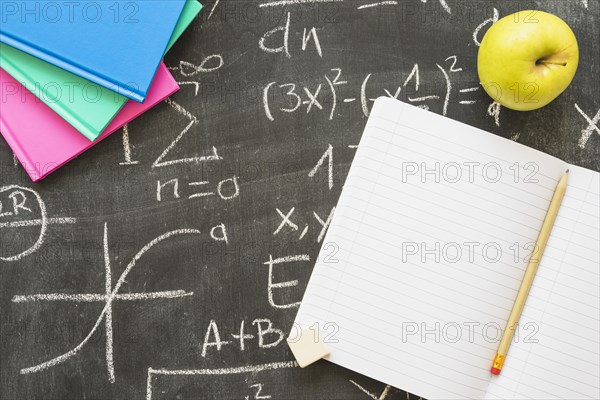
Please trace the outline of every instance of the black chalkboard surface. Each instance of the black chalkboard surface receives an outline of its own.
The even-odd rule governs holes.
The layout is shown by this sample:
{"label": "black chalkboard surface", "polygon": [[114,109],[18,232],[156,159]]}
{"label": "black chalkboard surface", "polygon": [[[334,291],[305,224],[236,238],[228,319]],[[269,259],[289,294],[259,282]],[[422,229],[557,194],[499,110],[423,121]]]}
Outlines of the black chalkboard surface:
{"label": "black chalkboard surface", "polygon": [[[0,141],[0,214],[0,399],[410,399],[416,397],[323,361],[306,369],[296,368],[283,336],[290,328],[330,216],[338,198],[374,98],[388,95],[524,144],[587,168],[600,171],[600,138],[598,126],[600,59],[600,11],[598,1],[520,1],[409,0],[378,2],[366,0],[292,1],[211,1],[165,59],[182,90],[43,181],[33,185],[4,141]],[[478,85],[476,62],[479,40],[494,19],[530,7],[559,15],[574,29],[580,44],[580,68],[572,84],[555,102],[537,111],[522,113],[496,106]],[[297,261],[277,270],[269,270],[269,259],[292,256]],[[16,215],[15,200],[26,202]]]}

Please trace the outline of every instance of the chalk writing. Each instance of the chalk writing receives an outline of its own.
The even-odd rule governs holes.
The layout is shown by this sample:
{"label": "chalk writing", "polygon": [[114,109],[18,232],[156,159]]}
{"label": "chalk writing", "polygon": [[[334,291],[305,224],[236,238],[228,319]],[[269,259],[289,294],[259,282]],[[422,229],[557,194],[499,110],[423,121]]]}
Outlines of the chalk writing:
{"label": "chalk writing", "polygon": [[290,217],[293,212],[294,212],[295,208],[293,206],[287,214],[283,214],[279,208],[276,208],[277,213],[282,217],[282,221],[281,222],[277,228],[273,233],[273,235],[277,235],[283,228],[286,225],[290,227],[294,230],[298,230],[298,225],[297,225],[290,221]]}
{"label": "chalk writing", "polygon": [[317,213],[313,211],[313,214],[321,226],[321,231],[320,229],[319,235],[316,242],[320,243],[324,237],[333,217],[335,211],[335,207],[333,207],[325,220],[321,219]]}
{"label": "chalk writing", "polygon": [[[384,0],[386,1],[381,1],[373,3],[365,4],[357,7],[358,10],[362,10],[376,7],[385,6],[394,6],[399,4],[399,2],[394,0]],[[443,9],[449,14],[451,14],[451,9],[445,0],[438,0]],[[423,3],[427,3],[427,0],[420,0],[422,4]]]}
{"label": "chalk writing", "polygon": [[494,119],[495,125],[499,127],[500,125],[500,117],[501,105],[497,102],[493,101],[488,107],[487,112],[488,116],[493,117]]}
{"label": "chalk writing", "polygon": [[327,150],[323,154],[311,171],[308,174],[309,177],[312,178],[314,177],[326,160],[328,160],[327,167],[328,187],[330,191],[333,187],[333,148],[331,144],[329,144]]}
{"label": "chalk writing", "polygon": [[[284,54],[286,58],[291,58],[289,42],[290,34],[290,23],[291,13],[288,11],[286,20],[284,24],[276,27],[264,34],[260,39],[258,43],[260,49],[267,53],[275,54],[280,53]],[[318,55],[323,58],[323,54],[319,38],[315,27],[311,27],[308,31],[304,26],[301,44],[302,51],[306,53],[308,45],[312,37],[312,42]],[[276,41],[272,39],[278,32],[282,32],[281,45],[276,47],[274,44],[269,44],[268,41]]]}
{"label": "chalk writing", "polygon": [[[213,184],[209,181],[195,181],[187,183],[188,190],[187,199],[205,198],[206,197],[218,196],[223,200],[231,200],[237,198],[240,192],[237,175],[230,178],[225,179]],[[163,190],[169,187],[172,189],[172,197],[178,199],[181,197],[180,192],[180,182],[179,178],[174,178],[167,181],[158,180],[156,187],[156,199],[159,203],[163,201]]]}
{"label": "chalk writing", "polygon": [[482,29],[489,24],[493,24],[499,20],[499,13],[497,9],[493,7],[493,16],[490,18],[485,20],[480,24],[477,26],[473,33],[472,38],[475,44],[479,47],[481,43],[479,40],[479,34]]}
{"label": "chalk writing", "polygon": [[285,309],[297,307],[300,305],[300,301],[289,303],[279,304],[275,302],[273,290],[277,289],[283,289],[297,286],[299,282],[295,280],[279,282],[273,282],[273,277],[275,266],[282,264],[301,262],[307,262],[311,260],[308,254],[287,256],[274,259],[270,253],[269,257],[269,261],[263,263],[269,266],[268,273],[267,295],[269,304],[274,308]]}
{"label": "chalk writing", "polygon": [[219,4],[220,0],[216,0],[209,14],[208,19],[210,19],[215,11],[217,7]]}
{"label": "chalk writing", "polygon": [[234,340],[224,340],[219,330],[219,326],[215,320],[211,320],[207,327],[201,349],[201,357],[207,357],[209,350],[214,348],[216,352],[220,352],[224,346],[230,345],[237,341],[240,351],[246,351],[248,340],[257,339],[256,346],[261,349],[267,349],[276,347],[285,339],[285,335],[282,330],[275,327],[270,319],[263,318],[261,319],[254,319],[251,324],[254,326],[255,334],[247,333],[244,319],[240,323],[239,333],[229,333]]}
{"label": "chalk writing", "polygon": [[[263,109],[268,120],[275,121],[278,112],[289,114],[304,109],[306,114],[322,111],[327,113],[327,117],[331,120],[339,114],[340,104],[352,104],[360,100],[360,106],[364,115],[368,117],[371,103],[375,101],[379,94],[399,100],[403,89],[413,82],[414,92],[418,92],[421,85],[420,67],[418,63],[413,66],[405,79],[391,90],[385,87],[374,96],[370,95],[369,83],[373,75],[372,72],[366,75],[360,87],[359,96],[342,96],[339,90],[348,85],[348,81],[340,80],[342,73],[342,68],[334,68],[330,70],[335,76],[328,74],[322,75],[325,82],[317,84],[314,88],[292,82],[281,83],[276,81],[269,82],[263,89]],[[440,94],[427,94],[422,96],[406,95],[405,100],[421,108],[430,109],[430,105],[423,102],[438,102],[442,100],[442,114],[447,115],[453,89],[452,75],[463,72],[463,68],[458,65],[459,61],[456,54],[445,58],[443,63],[435,64],[444,79],[444,91]],[[480,88],[471,86],[457,90],[460,96],[464,96]],[[462,106],[475,104],[477,100],[460,98],[457,103]],[[322,99],[327,89],[327,99]]]}
{"label": "chalk writing", "polygon": [[197,156],[166,161],[164,160],[168,153],[176,147],[178,143],[188,132],[192,127],[198,123],[197,118],[190,113],[183,107],[169,99],[165,101],[178,112],[188,118],[189,122],[188,124],[171,143],[159,156],[152,165],[152,168],[155,168],[169,166],[177,164],[190,163],[199,163],[207,161],[211,161],[220,160],[221,158],[217,153],[217,149],[212,146],[212,155]]}
{"label": "chalk writing", "polygon": [[263,386],[262,382],[257,384],[254,384],[249,386],[250,389],[254,388],[255,390],[254,397],[251,398],[250,396],[245,396],[245,400],[249,400],[252,399],[257,400],[270,399],[273,397],[270,395],[266,395],[262,394]]}
{"label": "chalk writing", "polygon": [[174,70],[179,72],[182,76],[187,77],[192,77],[200,73],[208,73],[213,72],[218,70],[224,66],[224,61],[223,57],[219,54],[214,54],[203,58],[203,59],[199,65],[196,65],[190,62],[186,61],[180,61],[178,67],[169,67],[169,70]]}
{"label": "chalk writing", "polygon": [[254,375],[261,372],[292,368],[297,368],[298,364],[294,361],[286,361],[284,362],[278,362],[229,368],[199,369],[186,369],[182,370],[172,369],[161,369],[149,368],[147,374],[146,396],[146,400],[152,400],[153,392],[153,388],[155,381],[155,377],[164,376],[205,376],[228,375],[253,374]]}
{"label": "chalk writing", "polygon": [[275,1],[267,2],[259,4],[259,8],[270,7],[282,6],[293,5],[305,4],[316,3],[325,3],[338,2],[342,2],[345,0],[279,0]]}
{"label": "chalk writing", "polygon": [[360,10],[377,7],[384,6],[389,6],[398,5],[398,1],[392,0],[387,0],[385,1],[381,1],[379,2],[362,5],[357,7],[358,10]]}
{"label": "chalk writing", "polygon": [[[0,194],[7,193],[10,201],[11,207],[9,211],[4,211],[4,204],[0,198],[0,230],[13,229],[21,227],[39,226],[40,230],[37,239],[32,246],[15,255],[9,256],[0,256],[0,260],[5,261],[17,261],[37,251],[44,243],[49,225],[73,224],[76,223],[76,218],[68,217],[61,217],[49,218],[47,212],[45,204],[40,195],[32,189],[16,185],[0,186]],[[32,202],[36,203],[39,213],[39,217],[29,215],[34,213]],[[2,220],[7,217],[15,217],[14,221],[9,222]],[[27,220],[18,220],[15,218],[25,215]],[[31,198],[35,199],[33,202]]]}
{"label": "chalk writing", "polygon": [[581,149],[585,148],[588,141],[594,131],[600,135],[600,129],[598,123],[600,120],[600,108],[597,112],[595,116],[591,118],[585,114],[577,104],[575,104],[575,107],[589,125],[586,128],[582,130],[582,134],[579,140],[578,145]]}
{"label": "chalk writing", "polygon": [[119,164],[122,165],[134,165],[139,164],[139,161],[133,161],[131,156],[132,146],[130,143],[129,135],[129,131],[128,124],[123,125],[122,140],[124,155],[124,161]]}
{"label": "chalk writing", "polygon": [[65,353],[48,361],[29,367],[21,369],[21,374],[27,374],[39,372],[64,362],[78,354],[99,328],[104,320],[106,333],[106,345],[105,349],[108,377],[110,382],[114,383],[116,379],[114,368],[113,353],[113,326],[112,322],[113,310],[113,302],[118,301],[135,301],[155,299],[173,299],[192,296],[194,292],[187,292],[182,290],[159,292],[119,294],[119,290],[126,281],[128,275],[145,253],[170,238],[185,235],[201,235],[200,231],[193,229],[183,229],[171,231],[157,237],[141,248],[129,263],[114,286],[112,284],[111,263],[109,251],[108,232],[108,227],[105,222],[103,240],[105,272],[105,292],[101,294],[77,294],[73,295],[61,293],[25,295],[16,296],[11,300],[15,303],[21,303],[47,301],[90,302],[104,303],[104,307],[89,333],[76,347]]}
{"label": "chalk writing", "polygon": [[389,385],[386,386],[381,394],[378,396],[369,391],[362,386],[356,382],[352,380],[348,381],[360,390],[360,391],[364,393],[369,397],[374,400],[384,400],[388,398],[388,396],[391,391],[392,387]]}
{"label": "chalk writing", "polygon": [[[299,231],[299,225],[293,222],[291,218],[295,210],[294,206],[286,213],[282,212],[279,208],[275,209],[281,218],[281,221],[273,233],[274,236],[277,235],[285,229],[293,231]],[[334,206],[325,220],[320,217],[314,210],[312,214],[320,226],[320,230],[317,239],[317,243],[321,242],[328,228],[336,208]],[[309,230],[309,224],[306,224],[300,234],[299,240],[302,240],[306,235]]]}

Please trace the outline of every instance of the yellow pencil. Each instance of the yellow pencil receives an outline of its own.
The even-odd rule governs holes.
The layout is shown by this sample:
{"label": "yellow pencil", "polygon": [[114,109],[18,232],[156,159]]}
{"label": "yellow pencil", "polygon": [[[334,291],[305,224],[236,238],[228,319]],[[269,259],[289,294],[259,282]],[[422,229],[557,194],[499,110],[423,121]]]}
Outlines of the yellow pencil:
{"label": "yellow pencil", "polygon": [[531,287],[550,235],[567,187],[568,175],[569,169],[563,175],[556,188],[535,245],[533,253],[527,267],[512,310],[508,320],[496,355],[491,370],[492,374],[499,375],[503,366],[516,328],[520,318]]}

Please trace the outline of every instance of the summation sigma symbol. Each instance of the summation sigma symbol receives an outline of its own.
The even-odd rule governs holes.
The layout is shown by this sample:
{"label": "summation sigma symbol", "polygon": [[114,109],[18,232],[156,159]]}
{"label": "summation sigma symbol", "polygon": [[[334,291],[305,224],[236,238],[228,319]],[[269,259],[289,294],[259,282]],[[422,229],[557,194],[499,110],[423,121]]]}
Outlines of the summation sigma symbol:
{"label": "summation sigma symbol", "polygon": [[[71,224],[76,223],[76,219],[68,217],[56,218],[49,218],[45,204],[40,195],[34,190],[16,185],[0,186],[0,231],[28,227],[40,227],[39,233],[37,239],[30,247],[15,255],[8,256],[0,255],[0,260],[5,261],[17,261],[35,252],[43,245],[49,225],[62,224]],[[35,209],[39,208],[39,216],[35,217]],[[0,238],[4,238],[5,234],[3,233]],[[6,221],[10,218],[13,221]],[[9,195],[6,198],[5,193]]]}
{"label": "summation sigma symbol", "polygon": [[67,294],[61,293],[24,295],[16,296],[11,300],[16,303],[58,301],[67,302],[88,303],[93,302],[104,303],[104,307],[88,335],[75,347],[69,351],[48,361],[29,367],[21,369],[21,374],[28,374],[41,371],[64,362],[79,353],[82,348],[88,343],[104,321],[106,333],[106,359],[109,381],[115,383],[115,375],[113,357],[113,302],[118,301],[143,301],[159,299],[172,299],[192,296],[194,292],[187,292],[182,290],[155,292],[148,292],[120,294],[119,290],[126,281],[128,275],[145,253],[164,241],[177,236],[188,235],[201,235],[200,231],[193,229],[181,229],[168,232],[154,239],[140,249],[129,263],[113,288],[108,241],[108,230],[106,222],[104,228],[103,247],[105,270],[105,292],[96,294]]}

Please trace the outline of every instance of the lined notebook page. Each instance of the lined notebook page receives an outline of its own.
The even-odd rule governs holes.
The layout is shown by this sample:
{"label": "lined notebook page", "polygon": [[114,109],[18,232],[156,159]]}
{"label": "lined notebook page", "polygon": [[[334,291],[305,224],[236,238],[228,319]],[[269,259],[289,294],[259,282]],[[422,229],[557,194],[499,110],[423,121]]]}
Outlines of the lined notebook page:
{"label": "lined notebook page", "polygon": [[488,398],[493,399],[557,399],[600,399],[600,350],[598,340],[600,336],[600,192],[600,175],[596,172],[571,166],[568,188],[526,305],[520,324],[530,324],[516,343],[512,344],[502,375],[493,379],[488,390]]}
{"label": "lined notebook page", "polygon": [[[498,328],[503,329],[511,309],[526,266],[526,245],[535,242],[555,187],[567,166],[561,161],[526,147],[463,124],[391,99],[380,98],[375,103],[297,316],[296,323],[305,329],[319,327],[331,352],[329,360],[350,369],[429,399],[484,398],[491,376],[489,369],[500,338]],[[409,175],[416,163],[421,168],[447,170],[443,177]],[[494,168],[482,169],[486,165],[496,166],[501,172],[499,181],[494,182]],[[410,244],[421,246],[417,254],[409,255]],[[519,173],[515,184],[515,164]],[[515,257],[515,247],[523,248]],[[459,180],[456,165],[462,174]]]}

